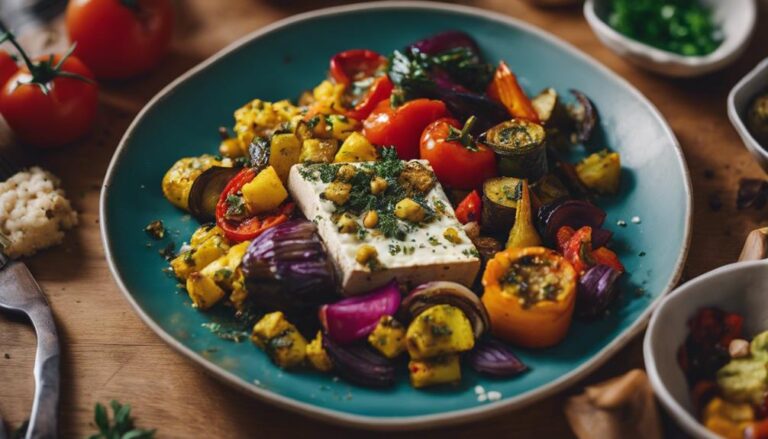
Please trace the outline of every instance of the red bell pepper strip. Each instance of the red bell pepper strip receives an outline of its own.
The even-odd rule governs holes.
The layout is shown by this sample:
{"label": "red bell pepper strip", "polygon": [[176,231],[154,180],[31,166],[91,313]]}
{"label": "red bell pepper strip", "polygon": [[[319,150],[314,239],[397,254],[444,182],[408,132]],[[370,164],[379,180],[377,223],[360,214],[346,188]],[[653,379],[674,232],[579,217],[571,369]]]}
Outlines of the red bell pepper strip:
{"label": "red bell pepper strip", "polygon": [[520,86],[515,75],[511,71],[505,62],[501,61],[488,88],[487,93],[489,97],[503,104],[508,111],[513,117],[527,120],[532,122],[539,123],[539,118],[530,100]]}
{"label": "red bell pepper strip", "polygon": [[579,274],[583,274],[587,269],[595,265],[607,265],[620,273],[624,273],[625,269],[618,257],[613,251],[605,247],[601,247],[597,249],[592,250],[592,228],[587,226],[583,227],[576,231],[570,227],[564,226],[559,229],[556,235],[557,246],[564,256],[574,267]]}
{"label": "red bell pepper strip", "polygon": [[476,190],[473,190],[459,203],[455,211],[458,221],[463,224],[466,224],[470,222],[480,222],[481,218],[482,202],[481,198]]}
{"label": "red bell pepper strip", "polygon": [[383,71],[387,63],[387,58],[373,51],[360,49],[355,49],[338,53],[330,60],[330,76],[336,83],[345,85],[348,93],[354,88],[349,86],[356,81],[362,81],[370,78],[372,82],[368,88],[363,90],[354,90],[359,94],[350,98],[354,103],[354,107],[344,112],[347,117],[359,120],[365,119],[373,110],[378,103],[389,98],[394,87],[387,75]]}
{"label": "red bell pepper strip", "polygon": [[255,238],[268,229],[272,227],[287,221],[293,212],[295,203],[287,202],[282,205],[273,213],[266,215],[258,215],[239,221],[227,218],[226,214],[229,207],[228,197],[239,193],[244,185],[251,181],[258,174],[253,168],[245,168],[233,177],[227,184],[222,192],[216,207],[216,221],[218,226],[224,233],[227,239],[236,242],[241,242]]}
{"label": "red bell pepper strip", "polygon": [[337,83],[347,85],[355,81],[367,78],[375,75],[387,62],[386,57],[374,51],[362,49],[354,49],[341,52],[332,57],[330,63],[330,75]]}

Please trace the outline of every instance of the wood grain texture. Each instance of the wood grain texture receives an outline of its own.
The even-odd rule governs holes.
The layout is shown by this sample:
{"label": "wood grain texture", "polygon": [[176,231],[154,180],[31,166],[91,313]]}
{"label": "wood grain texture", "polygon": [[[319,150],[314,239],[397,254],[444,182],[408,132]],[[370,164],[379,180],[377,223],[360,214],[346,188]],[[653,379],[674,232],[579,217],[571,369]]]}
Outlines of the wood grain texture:
{"label": "wood grain texture", "polygon": [[[162,437],[260,438],[321,437],[347,438],[368,437],[528,437],[555,438],[572,436],[562,413],[562,401],[585,385],[642,365],[640,336],[595,374],[569,390],[520,410],[481,422],[441,430],[395,434],[368,433],[331,426],[277,409],[245,396],[210,377],[168,347],[141,322],[117,288],[107,268],[99,234],[98,201],[100,185],[112,153],[135,113],[166,83],[238,37],[287,15],[337,2],[230,0],[223,2],[184,0],[177,3],[177,30],[172,51],[158,69],[141,80],[103,85],[99,118],[92,134],[84,141],[61,150],[36,154],[36,160],[62,178],[66,191],[80,214],[81,225],[69,234],[64,244],[29,259],[28,264],[49,297],[61,336],[63,348],[61,427],[63,437],[82,437],[93,431],[92,404],[114,398],[132,403],[139,425],[158,428]],[[760,28],[745,56],[725,71],[699,79],[673,80],[646,73],[624,62],[599,43],[582,18],[580,7],[546,10],[536,9],[521,1],[486,0],[467,3],[526,20],[574,44],[628,80],[644,93],[668,120],[684,149],[693,180],[694,198],[693,242],[684,274],[690,278],[736,259],[746,234],[755,227],[768,224],[768,211],[736,211],[735,192],[740,177],[765,177],[740,142],[726,117],[726,94],[736,81],[768,53],[768,25]],[[0,315],[0,415],[14,427],[27,418],[33,390],[31,369],[34,355],[34,334],[23,321]],[[37,49],[67,45],[57,26],[48,32],[24,36]],[[722,209],[715,211],[709,207],[711,196],[722,200]],[[765,2],[761,6],[761,23],[768,21]]]}

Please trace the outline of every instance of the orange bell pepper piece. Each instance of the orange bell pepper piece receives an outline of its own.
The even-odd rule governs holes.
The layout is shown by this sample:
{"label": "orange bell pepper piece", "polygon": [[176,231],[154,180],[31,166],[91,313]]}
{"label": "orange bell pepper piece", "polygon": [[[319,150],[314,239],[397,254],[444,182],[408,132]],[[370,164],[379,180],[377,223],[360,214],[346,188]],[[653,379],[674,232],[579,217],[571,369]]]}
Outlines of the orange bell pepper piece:
{"label": "orange bell pepper piece", "polygon": [[607,265],[619,272],[624,273],[625,269],[615,252],[605,247],[601,247],[597,249],[592,250],[592,227],[585,226],[576,231],[570,227],[564,226],[559,229],[556,235],[556,239],[558,248],[569,262],[573,265],[577,272],[581,275],[589,268],[595,265]]}
{"label": "orange bell pepper piece", "polygon": [[487,93],[489,97],[503,104],[509,113],[514,117],[527,120],[536,123],[540,123],[539,117],[534,108],[531,101],[520,86],[515,75],[511,71],[505,62],[501,61],[488,88]]}
{"label": "orange bell pepper piece", "polygon": [[[550,347],[560,342],[565,336],[571,323],[574,309],[576,293],[577,274],[572,265],[564,258],[552,250],[542,247],[528,247],[526,248],[511,248],[498,253],[488,263],[482,278],[484,292],[481,299],[490,317],[492,332],[496,337],[523,347],[536,348]],[[558,280],[554,298],[540,300],[526,306],[522,298],[501,284],[512,266],[521,263],[522,259],[527,267],[538,262],[548,266],[548,270],[555,275]]]}

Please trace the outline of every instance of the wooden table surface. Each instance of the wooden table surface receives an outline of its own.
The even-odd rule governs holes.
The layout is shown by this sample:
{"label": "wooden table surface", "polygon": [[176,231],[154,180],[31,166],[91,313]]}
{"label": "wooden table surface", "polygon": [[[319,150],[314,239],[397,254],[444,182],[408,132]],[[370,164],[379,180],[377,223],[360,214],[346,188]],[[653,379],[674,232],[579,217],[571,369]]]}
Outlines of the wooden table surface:
{"label": "wooden table surface", "polygon": [[[142,106],[169,81],[234,40],[266,24],[301,11],[331,4],[325,1],[229,0],[225,3],[202,0],[182,0],[177,5],[177,26],[173,49],[159,69],[145,77],[131,82],[103,85],[100,114],[93,134],[82,142],[60,150],[39,154],[39,163],[61,177],[68,195],[80,213],[80,225],[69,234],[63,245],[41,253],[27,261],[51,302],[63,345],[61,417],[62,437],[82,437],[94,431],[92,416],[94,402],[115,399],[132,404],[140,426],[159,428],[159,437],[263,438],[313,437],[362,438],[363,432],[320,423],[252,399],[213,379],[170,348],[142,323],[119,291],[107,267],[100,238],[98,206],[100,186],[110,158],[125,129]],[[468,3],[528,21],[574,44],[628,80],[646,95],[666,118],[683,146],[693,182],[694,199],[693,236],[684,276],[690,278],[735,260],[747,231],[768,223],[768,210],[736,211],[735,194],[740,177],[765,177],[749,155],[726,117],[726,95],[730,88],[768,52],[768,6],[761,3],[760,27],[744,57],[723,72],[697,79],[673,80],[643,72],[623,61],[599,43],[583,19],[580,7],[547,10],[537,9],[519,0],[483,0]],[[425,432],[394,434],[365,433],[365,437],[546,437],[573,437],[562,413],[562,401],[588,384],[642,365],[640,336],[590,377],[567,391],[524,409],[476,423]],[[0,415],[14,428],[28,417],[33,389],[34,332],[22,321],[0,315]],[[43,37],[39,33],[30,37],[56,47],[66,43],[56,31]],[[712,196],[722,200],[722,209],[715,211],[710,205]]]}

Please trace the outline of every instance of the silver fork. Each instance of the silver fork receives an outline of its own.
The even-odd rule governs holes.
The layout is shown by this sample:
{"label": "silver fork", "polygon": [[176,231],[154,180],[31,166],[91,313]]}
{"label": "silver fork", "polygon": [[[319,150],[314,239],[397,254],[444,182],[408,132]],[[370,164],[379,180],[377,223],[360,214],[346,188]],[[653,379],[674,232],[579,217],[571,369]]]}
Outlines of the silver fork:
{"label": "silver fork", "polygon": [[[35,388],[32,411],[26,435],[26,439],[50,439],[58,437],[58,411],[60,379],[59,371],[60,355],[60,348],[56,329],[49,305],[42,290],[25,265],[21,262],[11,260],[5,252],[11,241],[0,232],[0,309],[26,315],[34,326],[37,338],[37,345],[34,370]],[[16,171],[14,164],[0,150],[0,181],[5,180]],[[0,432],[0,439],[3,439],[4,432]]]}

